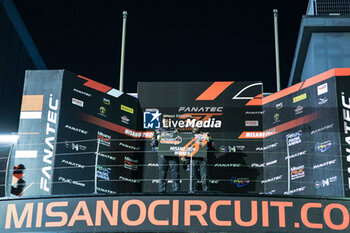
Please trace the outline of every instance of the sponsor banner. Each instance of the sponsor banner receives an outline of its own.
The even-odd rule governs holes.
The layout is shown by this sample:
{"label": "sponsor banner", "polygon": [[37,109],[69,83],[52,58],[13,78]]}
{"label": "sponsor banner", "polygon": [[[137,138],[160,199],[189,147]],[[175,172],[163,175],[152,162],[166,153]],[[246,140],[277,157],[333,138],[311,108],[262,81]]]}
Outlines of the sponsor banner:
{"label": "sponsor banner", "polygon": [[[13,149],[9,164],[10,172],[7,183],[10,184],[7,188],[10,196],[26,197],[27,196],[40,196],[52,194],[53,172],[53,164],[55,159],[58,130],[58,124],[60,116],[61,102],[61,90],[63,78],[61,71],[27,71],[25,80],[18,133],[20,136],[18,142]],[[48,84],[43,88],[42,83]]]}
{"label": "sponsor banner", "polygon": [[338,111],[340,131],[341,140],[340,142],[342,154],[342,162],[343,176],[344,184],[345,196],[350,197],[350,142],[349,138],[350,134],[350,93],[348,89],[344,85],[349,85],[349,82],[344,80],[337,80],[337,85],[339,89],[339,92],[337,97],[339,106],[339,111]]}
{"label": "sponsor banner", "polygon": [[[344,189],[346,193],[346,187],[342,188],[343,178],[342,172],[347,169],[344,165],[347,153],[345,148],[341,154],[340,151],[341,145],[346,145],[345,139],[340,143],[339,130],[339,126],[344,127],[344,120],[339,118],[344,115],[343,109],[339,109],[341,106],[341,97],[340,86],[345,93],[347,84],[338,82],[347,80],[343,78],[330,78],[326,84],[323,80],[316,85],[311,85],[306,81],[290,88],[280,93],[272,94],[280,97],[263,105],[265,112],[263,120],[264,132],[275,128],[275,132],[264,138],[264,147],[276,142],[280,143],[276,148],[263,150],[265,163],[269,161],[278,160],[273,166],[264,166],[265,184],[265,193],[269,193],[273,190],[275,194],[311,195],[324,196],[344,196]],[[276,105],[283,102],[283,110],[276,110]],[[337,177],[336,181],[328,183],[327,179],[333,177]],[[277,120],[274,115],[278,113],[280,116]],[[316,115],[313,120],[309,120],[312,115]],[[290,185],[288,188],[288,178],[290,178]],[[288,163],[291,167],[288,171]],[[270,95],[266,100],[271,99]],[[339,162],[342,158],[343,163]]]}
{"label": "sponsor banner", "polygon": [[159,153],[164,156],[187,157],[191,157],[200,158],[207,157],[207,134],[179,133],[171,131],[162,131],[160,135],[161,135],[161,139],[159,142]]}
{"label": "sponsor banner", "polygon": [[[0,232],[69,232],[162,232],[168,230],[175,232],[267,232],[318,232],[322,233],[339,232],[349,232],[349,216],[350,202],[346,200],[326,199],[261,197],[203,196],[165,196],[161,198],[154,196],[121,196],[111,197],[48,198],[43,199],[8,200],[0,202],[1,209],[0,216]],[[249,182],[243,178],[237,178],[232,180],[236,186],[244,185]],[[307,187],[301,186],[290,191],[290,193],[302,192]]]}

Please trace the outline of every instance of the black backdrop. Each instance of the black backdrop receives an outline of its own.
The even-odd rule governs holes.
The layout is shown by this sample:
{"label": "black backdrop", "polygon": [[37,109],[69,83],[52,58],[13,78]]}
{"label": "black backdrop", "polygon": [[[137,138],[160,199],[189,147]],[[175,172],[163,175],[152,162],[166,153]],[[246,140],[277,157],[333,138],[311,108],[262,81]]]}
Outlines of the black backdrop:
{"label": "black backdrop", "polygon": [[[172,122],[176,122],[180,119],[189,115],[202,120],[209,116],[214,123],[208,127],[202,127],[200,131],[205,132],[209,132],[215,145],[213,150],[208,153],[208,169],[210,188],[212,190],[227,192],[262,192],[263,189],[260,181],[263,179],[263,171],[261,165],[263,161],[262,151],[257,150],[262,147],[262,140],[244,139],[238,139],[243,131],[262,131],[262,108],[261,104],[262,84],[259,82],[153,82],[149,83],[141,82],[138,85],[138,97],[142,113],[158,111],[163,115],[167,115],[171,117]],[[143,191],[157,191],[158,174],[157,161],[157,152],[151,152],[150,144],[146,142],[145,147],[146,152],[144,163],[145,161]],[[182,189],[184,191],[188,190],[188,174],[185,170],[181,169]],[[142,130],[150,130],[148,127]],[[237,148],[235,153],[233,148]]]}

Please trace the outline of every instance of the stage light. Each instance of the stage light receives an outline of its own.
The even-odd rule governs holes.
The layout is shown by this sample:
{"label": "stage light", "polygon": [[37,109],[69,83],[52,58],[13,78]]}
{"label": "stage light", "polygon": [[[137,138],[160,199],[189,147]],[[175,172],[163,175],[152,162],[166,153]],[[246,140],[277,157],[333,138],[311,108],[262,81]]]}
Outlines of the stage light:
{"label": "stage light", "polygon": [[0,143],[17,143],[17,141],[19,137],[18,135],[0,135]]}

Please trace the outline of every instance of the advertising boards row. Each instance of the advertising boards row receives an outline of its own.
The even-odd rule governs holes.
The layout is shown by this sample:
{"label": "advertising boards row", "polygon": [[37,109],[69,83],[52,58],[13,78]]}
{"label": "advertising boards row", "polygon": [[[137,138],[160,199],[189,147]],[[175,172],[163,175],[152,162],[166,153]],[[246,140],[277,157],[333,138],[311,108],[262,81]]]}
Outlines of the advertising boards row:
{"label": "advertising boards row", "polygon": [[[257,193],[330,196],[350,196],[347,151],[350,113],[348,87],[349,83],[347,78],[350,74],[349,69],[335,69],[283,90],[262,99],[262,82],[155,82],[138,84],[138,99],[115,89],[82,76],[63,70],[39,71],[27,71],[23,96],[19,128],[19,140],[12,153],[10,161],[7,192],[12,196],[43,196],[53,194],[67,194],[100,193],[110,194],[136,192],[158,192],[158,156],[160,152],[154,151],[150,143],[154,131],[161,126],[162,117],[166,116],[170,118],[171,127],[180,129],[179,140],[195,126],[200,127],[200,132],[211,136],[214,146],[205,153],[210,190],[229,193]],[[188,165],[180,163],[181,192],[189,191],[189,176]],[[179,148],[171,141],[170,151],[176,152]],[[172,180],[168,173],[168,192]]]}
{"label": "advertising boards row", "polygon": [[[73,74],[64,70],[52,70],[50,71],[27,71],[25,81],[19,128],[19,140],[11,156],[8,193],[14,196],[37,196],[55,194],[101,193],[112,194],[128,192],[157,192],[158,180],[157,152],[153,151],[150,144],[154,129],[161,127],[160,123],[164,115],[170,116],[172,126],[180,129],[182,133],[191,131],[192,125],[186,125],[186,118],[195,119],[202,132],[210,135],[215,145],[211,152],[206,153],[211,190],[226,192],[263,192],[263,188],[259,180],[263,180],[263,170],[259,165],[263,163],[262,151],[256,153],[255,148],[262,148],[262,140],[238,140],[238,136],[245,130],[262,131],[262,111],[261,107],[262,87],[261,82],[218,82],[160,83],[138,83],[138,99],[115,89],[82,76]],[[188,191],[189,174],[186,168],[181,170],[181,191]],[[172,183],[169,174],[167,182]]]}

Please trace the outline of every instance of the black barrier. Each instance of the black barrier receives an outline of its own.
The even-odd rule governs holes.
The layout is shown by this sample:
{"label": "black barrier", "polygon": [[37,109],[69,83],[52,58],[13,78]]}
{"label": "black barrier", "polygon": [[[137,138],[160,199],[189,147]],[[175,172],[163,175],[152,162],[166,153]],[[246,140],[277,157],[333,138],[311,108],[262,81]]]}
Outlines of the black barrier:
{"label": "black barrier", "polygon": [[240,196],[179,196],[116,196],[102,197],[98,196],[92,197],[63,197],[39,199],[0,200],[0,206],[3,211],[0,212],[0,232],[7,232],[107,232],[236,232],[349,232],[349,218],[350,201],[337,199],[295,198]]}

